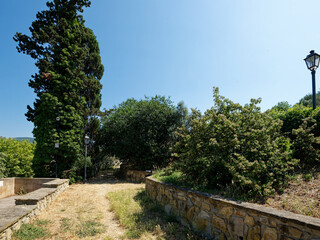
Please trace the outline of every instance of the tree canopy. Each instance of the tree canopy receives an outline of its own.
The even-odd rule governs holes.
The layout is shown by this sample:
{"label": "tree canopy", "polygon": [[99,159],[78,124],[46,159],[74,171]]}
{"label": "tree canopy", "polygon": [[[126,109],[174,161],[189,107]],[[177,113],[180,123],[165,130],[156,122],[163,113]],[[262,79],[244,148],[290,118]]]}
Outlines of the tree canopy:
{"label": "tree canopy", "polygon": [[156,96],[151,98],[147,98],[139,101],[134,99],[129,99],[116,107],[104,117],[102,119],[102,132],[103,153],[116,156],[133,168],[139,169],[151,169],[156,166],[162,166],[169,162],[171,153],[170,148],[175,142],[174,132],[177,127],[181,125],[185,115],[186,110],[182,103],[175,107],[170,99],[164,97]]}
{"label": "tree canopy", "polygon": [[[18,43],[17,50],[34,58],[39,72],[34,74],[29,82],[29,86],[34,89],[37,97],[33,107],[27,105],[28,111],[26,115],[28,120],[34,123],[33,133],[37,142],[34,160],[34,166],[37,174],[43,176],[48,175],[48,169],[52,160],[57,160],[60,174],[64,169],[69,169],[74,162],[81,157],[83,149],[83,138],[85,134],[93,137],[99,126],[99,122],[96,116],[101,105],[101,96],[100,91],[102,87],[100,82],[104,69],[101,63],[99,46],[93,31],[84,25],[85,21],[80,14],[84,7],[89,7],[91,3],[89,0],[54,0],[47,2],[48,9],[37,13],[36,18],[29,29],[31,33],[30,36],[20,33],[15,33],[14,40]],[[55,148],[55,143],[59,143],[59,148]]]}

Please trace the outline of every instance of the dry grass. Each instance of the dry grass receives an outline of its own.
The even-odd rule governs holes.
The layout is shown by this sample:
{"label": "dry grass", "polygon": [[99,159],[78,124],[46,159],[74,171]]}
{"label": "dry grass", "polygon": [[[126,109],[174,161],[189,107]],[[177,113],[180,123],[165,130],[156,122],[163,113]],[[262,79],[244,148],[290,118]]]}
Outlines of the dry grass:
{"label": "dry grass", "polygon": [[105,194],[110,191],[114,191],[120,189],[134,189],[144,187],[144,184],[139,184],[116,182],[100,182],[102,181],[85,184],[76,184],[72,185],[64,192],[46,209],[42,212],[32,224],[33,224],[37,221],[47,221],[47,223],[44,227],[49,232],[44,239],[104,239],[109,240],[124,239],[123,234],[124,236],[125,231],[115,219],[114,215],[109,208],[109,202]]}
{"label": "dry grass", "polygon": [[299,175],[296,179],[292,180],[282,194],[278,194],[266,200],[265,206],[276,208],[281,210],[285,210],[293,212],[299,214],[320,218],[320,177],[316,175],[312,178],[308,173],[307,178],[303,175]]}

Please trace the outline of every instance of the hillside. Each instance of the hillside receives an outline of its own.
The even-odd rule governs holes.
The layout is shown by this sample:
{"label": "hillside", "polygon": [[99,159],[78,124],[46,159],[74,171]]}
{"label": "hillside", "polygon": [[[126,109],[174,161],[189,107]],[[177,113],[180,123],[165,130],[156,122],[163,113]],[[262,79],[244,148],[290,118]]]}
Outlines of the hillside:
{"label": "hillside", "polygon": [[34,142],[35,138],[29,137],[15,137],[17,138],[13,138],[19,141],[27,140],[32,143]]}

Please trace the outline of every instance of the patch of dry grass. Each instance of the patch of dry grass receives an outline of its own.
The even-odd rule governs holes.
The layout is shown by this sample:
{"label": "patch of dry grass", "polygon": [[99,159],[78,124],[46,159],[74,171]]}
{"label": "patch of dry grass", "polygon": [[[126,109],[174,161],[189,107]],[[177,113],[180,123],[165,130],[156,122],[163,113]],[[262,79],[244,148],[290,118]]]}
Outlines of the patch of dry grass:
{"label": "patch of dry grass", "polygon": [[277,194],[267,199],[265,205],[271,207],[296,213],[313,217],[320,218],[320,180],[319,176],[315,175],[313,177],[309,177],[309,173],[307,178],[303,175],[299,175],[296,179],[292,180],[282,194]]}

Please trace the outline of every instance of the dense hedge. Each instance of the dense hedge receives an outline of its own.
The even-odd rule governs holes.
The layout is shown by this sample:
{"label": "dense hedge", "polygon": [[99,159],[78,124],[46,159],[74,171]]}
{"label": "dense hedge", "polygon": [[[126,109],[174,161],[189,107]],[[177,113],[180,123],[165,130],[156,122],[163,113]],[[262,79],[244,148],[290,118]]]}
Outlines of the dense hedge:
{"label": "dense hedge", "polygon": [[265,113],[261,113],[260,108],[256,106],[261,100],[252,100],[249,104],[242,106],[220,96],[217,88],[214,88],[214,95],[215,105],[202,116],[197,111],[193,111],[191,118],[189,127],[183,127],[179,129],[178,134],[180,138],[174,148],[174,155],[177,159],[178,164],[176,165],[181,172],[183,172],[187,180],[203,186],[207,188],[219,188],[232,185],[247,193],[248,197],[263,197],[268,195],[273,192],[276,188],[282,185],[288,176],[294,169],[298,161],[291,156],[290,143],[281,133],[282,122]]}
{"label": "dense hedge", "polygon": [[33,176],[32,163],[34,150],[35,148],[35,144],[30,142],[26,140],[24,141],[20,141],[13,139],[7,139],[0,136],[0,177],[29,177]]}

